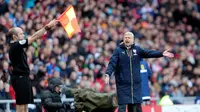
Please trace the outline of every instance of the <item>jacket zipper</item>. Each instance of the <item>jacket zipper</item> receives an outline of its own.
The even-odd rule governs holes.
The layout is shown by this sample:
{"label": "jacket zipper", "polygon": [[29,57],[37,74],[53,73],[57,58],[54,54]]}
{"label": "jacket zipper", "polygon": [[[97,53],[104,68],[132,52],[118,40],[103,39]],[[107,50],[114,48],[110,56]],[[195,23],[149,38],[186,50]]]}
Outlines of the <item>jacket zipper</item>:
{"label": "jacket zipper", "polygon": [[134,99],[133,94],[133,80],[132,67],[132,57],[130,55],[130,65],[131,77],[131,89],[132,99],[132,103],[134,103],[133,97]]}
{"label": "jacket zipper", "polygon": [[[134,103],[133,90],[133,79],[132,66],[132,57],[133,53],[132,55],[132,50],[129,52],[127,49],[126,51],[129,57],[130,61],[130,65],[131,79],[131,92],[132,100],[131,98],[132,102],[133,103]],[[129,53],[131,52],[131,56]]]}

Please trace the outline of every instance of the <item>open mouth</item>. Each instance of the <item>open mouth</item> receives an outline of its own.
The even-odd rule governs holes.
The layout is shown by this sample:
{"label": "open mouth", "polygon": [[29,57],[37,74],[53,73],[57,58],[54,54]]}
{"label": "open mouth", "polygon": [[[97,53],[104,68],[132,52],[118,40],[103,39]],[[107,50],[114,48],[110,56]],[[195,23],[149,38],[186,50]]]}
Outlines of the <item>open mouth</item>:
{"label": "open mouth", "polygon": [[128,44],[130,42],[126,41],[124,42]]}

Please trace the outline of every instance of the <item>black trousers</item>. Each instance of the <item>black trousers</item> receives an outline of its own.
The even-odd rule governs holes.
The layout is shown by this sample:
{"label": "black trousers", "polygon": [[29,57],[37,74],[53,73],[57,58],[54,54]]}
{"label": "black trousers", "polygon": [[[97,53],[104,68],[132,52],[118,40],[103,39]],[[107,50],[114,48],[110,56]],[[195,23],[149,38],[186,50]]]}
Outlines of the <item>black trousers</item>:
{"label": "black trousers", "polygon": [[[142,112],[141,104],[128,104],[128,112]],[[118,112],[126,112],[126,105],[119,105],[119,107]]]}

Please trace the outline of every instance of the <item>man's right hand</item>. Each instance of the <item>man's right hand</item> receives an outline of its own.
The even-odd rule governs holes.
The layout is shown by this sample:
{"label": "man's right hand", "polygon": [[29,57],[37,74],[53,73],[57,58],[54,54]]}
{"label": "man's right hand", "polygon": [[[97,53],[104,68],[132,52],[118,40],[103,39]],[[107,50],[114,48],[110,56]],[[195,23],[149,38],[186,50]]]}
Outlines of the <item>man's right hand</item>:
{"label": "man's right hand", "polygon": [[105,76],[105,83],[108,84],[109,84],[109,75],[107,74],[103,75]]}
{"label": "man's right hand", "polygon": [[56,26],[56,25],[58,22],[58,20],[55,20],[55,19],[51,21],[45,26],[46,31],[47,30],[48,30],[55,26]]}

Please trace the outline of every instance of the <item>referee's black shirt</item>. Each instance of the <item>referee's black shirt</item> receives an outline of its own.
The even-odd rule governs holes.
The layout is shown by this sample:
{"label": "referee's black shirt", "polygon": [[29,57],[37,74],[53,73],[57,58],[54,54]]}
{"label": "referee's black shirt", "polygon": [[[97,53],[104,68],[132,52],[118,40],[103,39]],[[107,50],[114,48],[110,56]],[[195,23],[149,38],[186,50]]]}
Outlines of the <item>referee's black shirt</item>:
{"label": "referee's black shirt", "polygon": [[28,46],[28,39],[24,40],[21,40],[16,42],[12,42],[10,43],[9,56],[11,63],[13,67],[12,75],[22,76],[27,75],[27,77],[30,73],[30,71],[27,61],[27,56],[23,48],[27,48]]}

